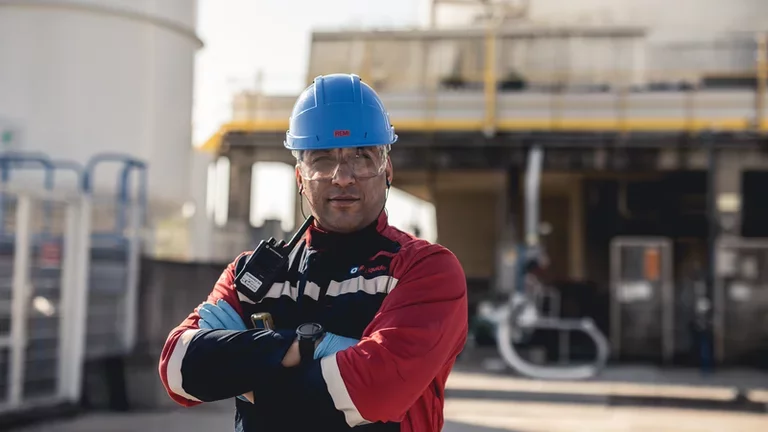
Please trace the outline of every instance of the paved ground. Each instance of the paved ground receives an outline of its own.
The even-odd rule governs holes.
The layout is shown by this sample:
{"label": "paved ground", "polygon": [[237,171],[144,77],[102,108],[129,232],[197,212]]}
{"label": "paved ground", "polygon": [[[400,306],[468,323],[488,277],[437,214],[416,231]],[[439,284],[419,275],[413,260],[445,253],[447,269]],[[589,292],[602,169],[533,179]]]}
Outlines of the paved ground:
{"label": "paved ground", "polygon": [[[728,389],[714,386],[654,385],[620,382],[543,382],[504,376],[456,371],[449,381],[446,408],[446,426],[443,432],[647,432],[768,432],[768,415],[764,408],[762,413],[701,408],[691,409],[627,406],[617,406],[611,403],[611,397],[630,397],[665,396],[691,399],[728,400],[734,395]],[[157,432],[222,431],[231,430],[233,412],[229,401],[195,408],[126,414],[97,413],[73,419],[39,424],[17,430],[21,432]]]}
{"label": "paved ground", "polygon": [[[673,432],[765,432],[768,428],[768,415],[659,409],[591,406],[577,405],[457,399],[449,399],[446,406],[447,423],[443,432],[501,432],[505,431],[524,432]],[[19,430],[23,432],[156,432],[224,431],[231,430],[232,413],[228,405],[222,406],[197,407],[192,409],[127,415],[121,414],[94,414],[72,420],[37,425]]]}
{"label": "paved ground", "polygon": [[[713,373],[705,375],[695,368],[689,367],[661,368],[650,365],[619,365],[611,364],[598,376],[589,383],[614,383],[666,385],[678,385],[692,387],[723,387],[768,390],[768,370],[761,370],[741,368],[719,369]],[[454,368],[455,371],[489,374],[495,376],[508,377],[514,375],[503,363],[499,357],[495,348],[487,347],[478,347],[464,352]]]}
{"label": "paved ground", "polygon": [[[611,367],[598,379],[585,382],[566,382],[538,381],[515,377],[504,371],[488,371],[477,358],[459,363],[448,382],[445,432],[647,432],[768,432],[768,374],[757,371],[721,371],[711,376],[700,376],[696,370],[661,370],[650,367]],[[192,408],[127,414],[96,413],[73,419],[39,424],[17,430],[21,432],[149,432],[230,431],[233,415],[231,403],[225,402]],[[733,403],[736,389],[748,389],[747,402]]]}

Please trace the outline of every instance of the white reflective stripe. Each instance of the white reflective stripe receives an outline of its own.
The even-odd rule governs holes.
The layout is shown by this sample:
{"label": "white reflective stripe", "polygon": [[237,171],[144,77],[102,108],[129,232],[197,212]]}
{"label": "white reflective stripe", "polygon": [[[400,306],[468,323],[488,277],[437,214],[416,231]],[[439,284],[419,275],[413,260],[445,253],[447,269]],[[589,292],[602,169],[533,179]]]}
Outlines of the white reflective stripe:
{"label": "white reflective stripe", "polygon": [[351,427],[372,423],[364,419],[352,401],[341,376],[336,358],[336,354],[322,358],[320,362],[322,374],[336,409],[343,412],[347,423]]}
{"label": "white reflective stripe", "polygon": [[166,371],[169,389],[180,396],[193,401],[201,402],[200,400],[185,392],[183,385],[183,381],[181,369],[184,357],[186,353],[189,344],[194,336],[200,329],[184,331],[177,341],[168,363]]}
{"label": "white reflective stripe", "polygon": [[290,282],[286,281],[285,282],[275,283],[273,284],[263,298],[279,298],[284,295],[289,296],[295,300],[297,296],[297,288],[292,286],[291,286]]}
{"label": "white reflective stripe", "polygon": [[319,299],[321,289],[319,285],[313,282],[307,282],[304,289],[304,295],[309,297],[315,300]]}
{"label": "white reflective stripe", "polygon": [[[361,291],[371,295],[383,293],[389,294],[398,283],[397,279],[387,275],[384,275],[369,279],[360,276],[340,282],[330,281],[326,295],[336,297],[345,294],[349,294]],[[298,296],[298,286],[292,286],[287,280],[286,282],[276,283],[269,289],[264,298],[279,298],[282,296],[288,296],[295,300]],[[318,301],[322,287],[313,282],[307,282],[304,288],[304,295]],[[238,291],[238,298],[242,301],[252,304],[254,303]]]}
{"label": "white reflective stripe", "polygon": [[332,281],[329,285],[327,295],[333,297],[361,291],[371,295],[391,292],[397,284],[398,280],[388,275],[383,275],[368,279],[361,276],[340,282]]}

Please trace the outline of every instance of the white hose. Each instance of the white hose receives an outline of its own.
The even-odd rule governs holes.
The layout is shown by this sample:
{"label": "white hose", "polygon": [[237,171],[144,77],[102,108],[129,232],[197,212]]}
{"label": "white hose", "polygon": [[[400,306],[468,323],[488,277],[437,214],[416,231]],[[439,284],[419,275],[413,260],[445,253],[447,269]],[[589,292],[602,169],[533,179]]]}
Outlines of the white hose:
{"label": "white hose", "polygon": [[582,380],[592,378],[599,374],[605,366],[609,353],[609,345],[605,337],[589,318],[577,319],[538,318],[525,327],[532,329],[548,329],[566,331],[579,331],[587,334],[596,345],[597,353],[595,361],[590,364],[571,366],[551,366],[537,365],[529,362],[520,357],[516,351],[512,342],[516,327],[513,316],[513,308],[509,303],[494,312],[493,317],[496,321],[497,326],[496,331],[497,347],[503,359],[509,366],[522,375],[532,378],[550,380]]}

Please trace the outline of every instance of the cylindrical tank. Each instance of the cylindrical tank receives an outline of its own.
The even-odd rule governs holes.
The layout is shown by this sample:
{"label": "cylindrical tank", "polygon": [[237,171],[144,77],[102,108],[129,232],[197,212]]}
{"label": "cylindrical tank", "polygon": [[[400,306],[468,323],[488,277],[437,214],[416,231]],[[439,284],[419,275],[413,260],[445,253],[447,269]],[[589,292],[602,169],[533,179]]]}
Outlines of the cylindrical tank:
{"label": "cylindrical tank", "polygon": [[[155,210],[179,209],[188,198],[191,157],[191,128],[194,54],[203,45],[195,33],[197,1],[191,0],[2,0],[0,6],[0,120],[13,133],[12,139],[2,141],[5,149],[43,152],[54,158],[65,158],[84,164],[95,154],[107,152],[126,154],[148,162],[150,203]],[[118,176],[119,164],[105,163],[96,173],[95,190],[113,193]]]}

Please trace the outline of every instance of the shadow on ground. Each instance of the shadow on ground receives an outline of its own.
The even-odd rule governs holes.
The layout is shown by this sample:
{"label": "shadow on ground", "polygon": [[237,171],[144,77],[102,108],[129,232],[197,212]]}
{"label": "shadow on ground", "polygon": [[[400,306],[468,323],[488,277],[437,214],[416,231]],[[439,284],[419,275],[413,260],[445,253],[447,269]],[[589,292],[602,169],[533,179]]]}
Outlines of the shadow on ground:
{"label": "shadow on ground", "polygon": [[[153,412],[113,414],[97,413],[76,418],[64,419],[57,421],[43,422],[23,428],[11,429],[15,432],[47,432],[51,431],[64,432],[134,432],[138,431],[147,432],[214,431],[231,430],[233,422],[232,412],[213,409],[206,410],[175,410],[171,412]],[[455,421],[447,421],[442,432],[524,432],[505,428],[484,427]]]}
{"label": "shadow on ground", "polygon": [[442,432],[523,432],[525,431],[516,430],[505,428],[499,428],[478,426],[460,422],[452,421],[447,421],[444,426]]}
{"label": "shadow on ground", "polygon": [[768,405],[748,400],[741,394],[732,399],[719,400],[656,396],[591,395],[587,394],[559,393],[553,393],[526,391],[510,391],[463,389],[454,389],[446,389],[446,398],[453,398],[479,400],[512,401],[519,401],[528,402],[597,405],[619,407],[640,407],[673,408],[713,411],[723,411],[753,413],[764,413],[768,411]]}

